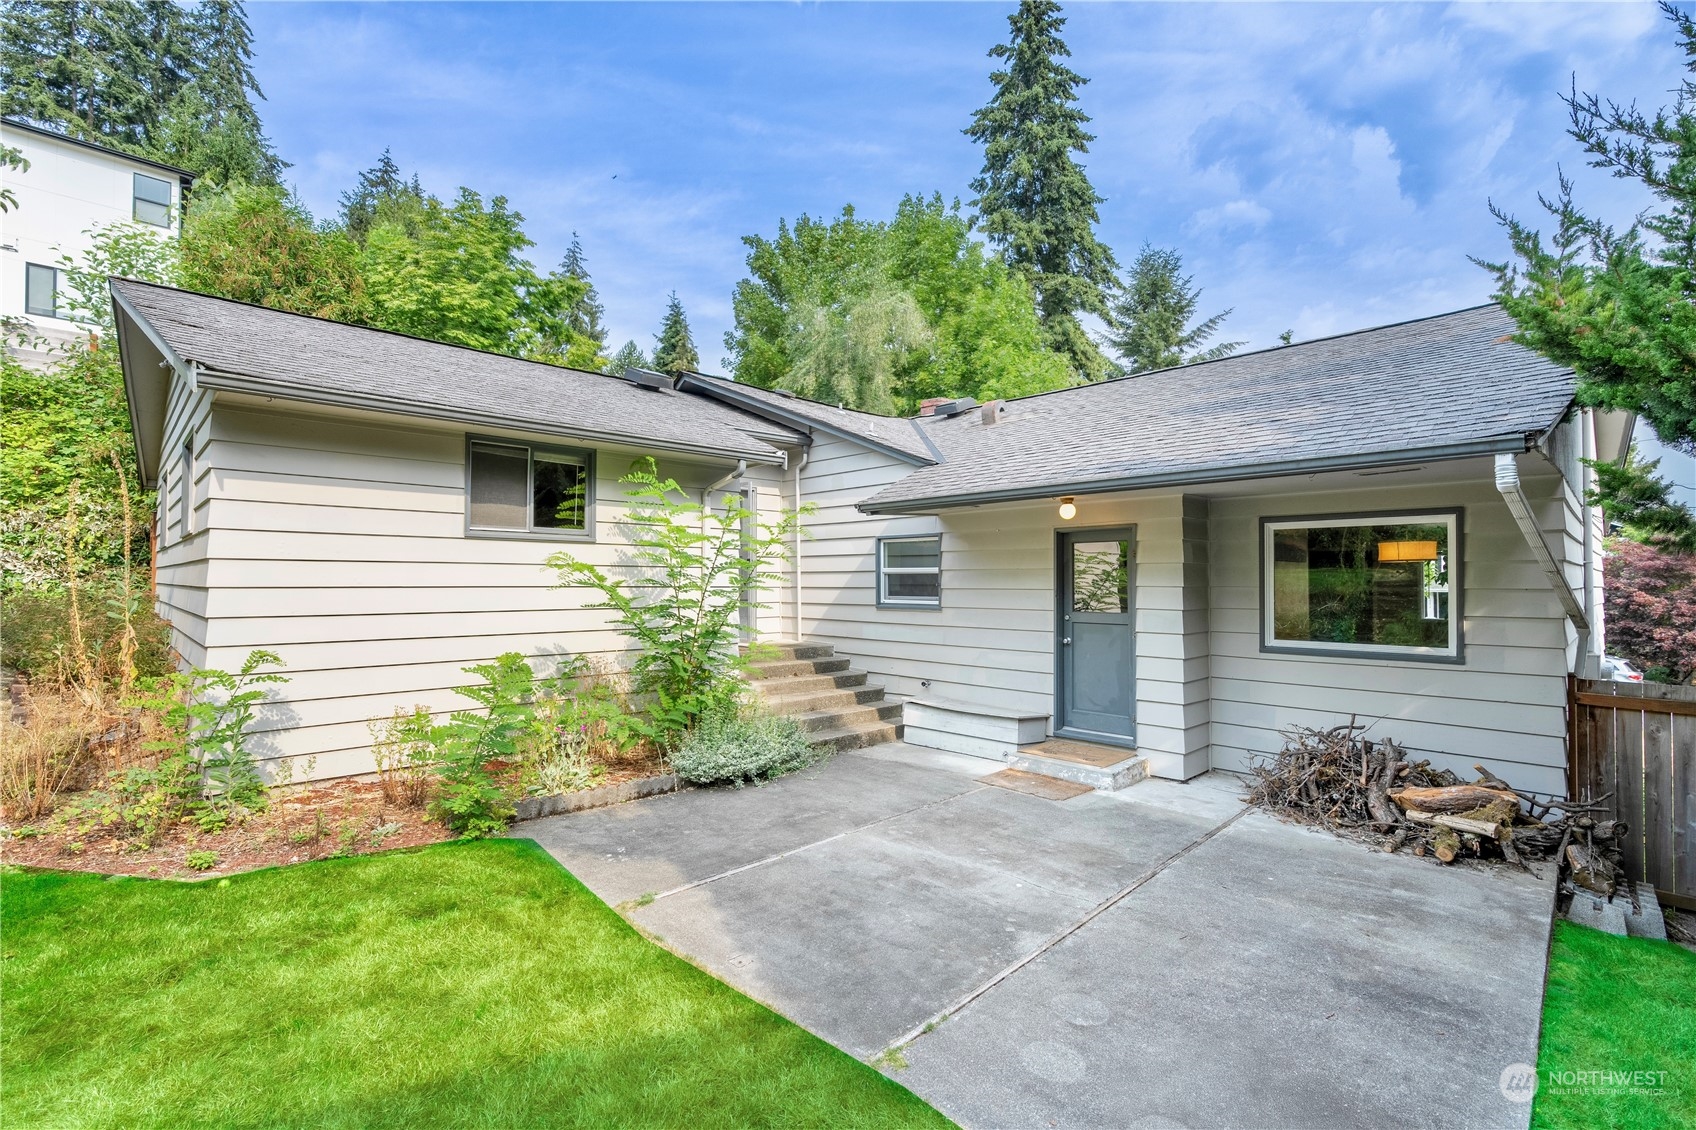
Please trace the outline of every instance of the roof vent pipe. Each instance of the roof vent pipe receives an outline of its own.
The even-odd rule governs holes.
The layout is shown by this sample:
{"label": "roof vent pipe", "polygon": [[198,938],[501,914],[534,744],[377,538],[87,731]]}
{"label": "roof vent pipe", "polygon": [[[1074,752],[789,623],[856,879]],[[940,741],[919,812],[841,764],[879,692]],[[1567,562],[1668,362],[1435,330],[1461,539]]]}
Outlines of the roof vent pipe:
{"label": "roof vent pipe", "polygon": [[1579,637],[1579,654],[1583,655],[1588,645],[1589,624],[1582,605],[1540,532],[1523,491],[1515,455],[1511,453],[1498,453],[1495,458],[1495,483],[1513,518]]}

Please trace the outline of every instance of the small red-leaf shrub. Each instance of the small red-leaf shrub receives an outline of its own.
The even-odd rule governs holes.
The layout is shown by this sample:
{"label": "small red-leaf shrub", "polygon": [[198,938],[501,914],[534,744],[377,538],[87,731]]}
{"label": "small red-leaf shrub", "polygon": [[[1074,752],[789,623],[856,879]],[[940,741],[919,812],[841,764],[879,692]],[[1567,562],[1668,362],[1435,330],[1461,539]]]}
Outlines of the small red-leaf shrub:
{"label": "small red-leaf shrub", "polygon": [[1696,673],[1696,556],[1669,553],[1644,544],[1622,540],[1611,544],[1605,566],[1604,599],[1608,653],[1626,658],[1652,678],[1677,683],[1688,683]]}

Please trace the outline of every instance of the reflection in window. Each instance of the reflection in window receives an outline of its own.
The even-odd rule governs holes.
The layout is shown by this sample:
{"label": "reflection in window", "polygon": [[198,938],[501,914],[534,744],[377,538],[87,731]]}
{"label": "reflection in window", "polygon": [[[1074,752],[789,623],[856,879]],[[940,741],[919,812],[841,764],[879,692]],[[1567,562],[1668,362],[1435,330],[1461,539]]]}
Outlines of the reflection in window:
{"label": "reflection in window", "polygon": [[878,541],[878,598],[881,605],[940,606],[940,568],[941,564],[940,535],[909,538],[885,538]]}
{"label": "reflection in window", "polygon": [[1072,611],[1082,613],[1123,613],[1129,611],[1129,540],[1072,542]]}
{"label": "reflection in window", "polygon": [[583,454],[531,448],[521,444],[471,442],[468,454],[468,519],[472,530],[517,532],[582,533],[590,529],[589,458]]}
{"label": "reflection in window", "polygon": [[1441,514],[1369,519],[1335,519],[1266,523],[1264,598],[1268,624],[1267,643],[1337,650],[1372,650],[1443,655],[1458,655],[1459,626],[1451,610],[1455,515]]}

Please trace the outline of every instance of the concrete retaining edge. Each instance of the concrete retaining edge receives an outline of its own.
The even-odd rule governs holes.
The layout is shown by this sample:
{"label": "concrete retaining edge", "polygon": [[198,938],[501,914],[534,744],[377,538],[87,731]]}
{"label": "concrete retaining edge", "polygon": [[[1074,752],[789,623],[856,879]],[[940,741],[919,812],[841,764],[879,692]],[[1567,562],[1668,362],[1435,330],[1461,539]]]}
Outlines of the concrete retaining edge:
{"label": "concrete retaining edge", "polygon": [[572,793],[521,798],[516,803],[516,822],[612,805],[676,791],[680,786],[679,778],[672,773],[655,777],[644,778],[593,788]]}

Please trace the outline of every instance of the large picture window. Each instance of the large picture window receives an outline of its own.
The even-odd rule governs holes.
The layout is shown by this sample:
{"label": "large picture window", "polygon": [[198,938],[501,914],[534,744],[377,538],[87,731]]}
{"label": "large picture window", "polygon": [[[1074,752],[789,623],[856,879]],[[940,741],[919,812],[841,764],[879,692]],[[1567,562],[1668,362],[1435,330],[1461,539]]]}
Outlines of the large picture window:
{"label": "large picture window", "polygon": [[941,538],[936,535],[917,537],[882,538],[877,542],[878,586],[878,602],[881,606],[938,608],[940,604]]}
{"label": "large picture window", "polygon": [[474,534],[547,537],[586,537],[592,534],[592,457],[587,453],[497,441],[471,440],[468,445],[467,465],[468,531]]}
{"label": "large picture window", "polygon": [[1262,645],[1267,650],[1458,662],[1461,654],[1458,510],[1424,513],[1262,520]]}

